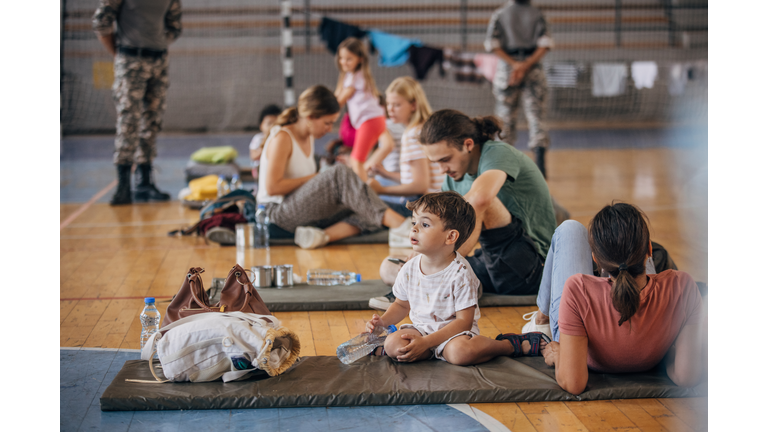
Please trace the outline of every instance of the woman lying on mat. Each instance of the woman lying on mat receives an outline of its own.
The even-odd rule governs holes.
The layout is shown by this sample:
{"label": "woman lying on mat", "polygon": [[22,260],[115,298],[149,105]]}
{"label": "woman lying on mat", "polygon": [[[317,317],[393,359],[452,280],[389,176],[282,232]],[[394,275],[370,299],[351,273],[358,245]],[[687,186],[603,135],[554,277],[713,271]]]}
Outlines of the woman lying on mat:
{"label": "woman lying on mat", "polygon": [[[649,231],[645,215],[633,205],[618,203],[604,207],[590,223],[589,231],[577,221],[567,220],[556,229],[546,260],[537,302],[539,309],[523,328],[523,333],[537,331],[549,335],[553,341],[542,350],[546,363],[555,367],[558,385],[572,394],[579,394],[586,389],[589,370],[604,373],[623,373],[647,371],[663,361],[668,376],[677,386],[695,386],[703,375],[702,346],[705,336],[704,315],[701,296],[694,280],[685,272],[668,270],[656,275],[650,258],[652,252]],[[593,277],[593,259],[609,277]]]}
{"label": "woman lying on mat", "polygon": [[264,204],[271,223],[295,235],[295,243],[305,249],[313,249],[339,239],[356,235],[363,231],[376,231],[384,226],[392,228],[402,227],[407,231],[409,227],[403,224],[405,218],[387,207],[370,187],[363,182],[352,170],[340,163],[318,174],[314,154],[314,139],[319,138],[330,132],[339,115],[340,107],[333,93],[324,86],[318,85],[305,90],[299,97],[298,106],[287,109],[280,115],[265,142],[261,159],[257,200],[259,204]]}

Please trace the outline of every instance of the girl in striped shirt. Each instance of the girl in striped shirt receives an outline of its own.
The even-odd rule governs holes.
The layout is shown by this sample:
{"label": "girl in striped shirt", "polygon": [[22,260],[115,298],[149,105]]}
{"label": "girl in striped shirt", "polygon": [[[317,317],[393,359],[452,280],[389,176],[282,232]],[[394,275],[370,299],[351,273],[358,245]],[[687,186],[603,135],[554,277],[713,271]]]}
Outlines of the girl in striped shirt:
{"label": "girl in striped shirt", "polygon": [[371,174],[378,174],[397,183],[385,186],[381,184],[374,178],[369,179],[368,183],[377,194],[398,196],[402,198],[399,203],[386,202],[397,212],[399,207],[405,208],[405,203],[417,199],[423,194],[440,191],[444,177],[438,164],[430,162],[422,150],[418,138],[423,124],[432,113],[431,107],[420,84],[411,77],[399,77],[390,84],[386,91],[387,114],[394,122],[407,125],[401,139],[400,160],[400,172],[388,172],[380,164],[370,168]]}

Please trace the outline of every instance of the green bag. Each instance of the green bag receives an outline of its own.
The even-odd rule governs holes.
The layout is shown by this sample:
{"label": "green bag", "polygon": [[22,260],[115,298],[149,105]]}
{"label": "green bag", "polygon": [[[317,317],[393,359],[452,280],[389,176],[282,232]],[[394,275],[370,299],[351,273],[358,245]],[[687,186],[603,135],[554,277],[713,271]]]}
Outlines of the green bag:
{"label": "green bag", "polygon": [[231,146],[219,146],[217,147],[205,147],[196,151],[191,155],[191,159],[196,162],[212,164],[219,164],[228,163],[235,159],[238,155],[237,150]]}

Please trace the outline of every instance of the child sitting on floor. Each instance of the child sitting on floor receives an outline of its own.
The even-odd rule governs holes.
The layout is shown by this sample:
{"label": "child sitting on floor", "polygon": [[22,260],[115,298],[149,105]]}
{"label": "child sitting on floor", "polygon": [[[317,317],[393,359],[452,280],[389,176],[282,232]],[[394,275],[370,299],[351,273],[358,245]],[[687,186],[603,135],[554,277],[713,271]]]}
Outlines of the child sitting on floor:
{"label": "child sitting on floor", "polygon": [[399,272],[393,288],[396,300],[380,318],[376,313],[366,326],[371,333],[376,326],[386,326],[398,323],[408,315],[413,324],[402,324],[400,329],[386,337],[382,354],[402,362],[410,362],[436,358],[458,365],[472,365],[486,362],[500,355],[516,357],[522,355],[537,356],[550,339],[538,332],[521,335],[513,334],[498,335],[495,340],[479,335],[478,280],[468,262],[456,251],[468,238],[475,226],[475,209],[457,192],[427,193],[414,202],[407,203],[408,209],[413,211],[410,240],[414,250],[420,254],[407,261]]}

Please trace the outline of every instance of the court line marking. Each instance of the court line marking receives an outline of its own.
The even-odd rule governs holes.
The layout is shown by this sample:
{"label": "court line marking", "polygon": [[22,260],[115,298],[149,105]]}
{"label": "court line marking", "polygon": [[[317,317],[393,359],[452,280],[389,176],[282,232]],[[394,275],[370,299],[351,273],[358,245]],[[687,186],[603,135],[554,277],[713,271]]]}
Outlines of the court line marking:
{"label": "court line marking", "polygon": [[[61,298],[60,301],[75,301],[84,300],[88,301],[101,300],[137,300],[141,299],[142,300],[149,296],[131,296],[129,297],[105,297],[95,298],[91,297],[87,298]],[[153,296],[157,299],[171,298],[174,296]]]}
{"label": "court line marking", "polygon": [[83,213],[94,203],[108,192],[117,185],[117,179],[115,179],[107,186],[95,194],[90,200],[85,203],[66,219],[60,224],[60,231],[67,227],[68,225]]}
{"label": "court line marking", "polygon": [[502,423],[490,415],[467,404],[448,404],[446,405],[457,410],[472,418],[492,432],[510,432],[510,430]]}
{"label": "court line marking", "polygon": [[189,219],[179,219],[177,220],[163,220],[147,222],[137,221],[139,222],[117,223],[113,223],[73,224],[69,225],[70,228],[93,228],[100,227],[98,228],[109,227],[124,227],[133,226],[138,227],[145,226],[162,225],[181,224],[185,224],[194,223],[194,219],[191,223]]}

